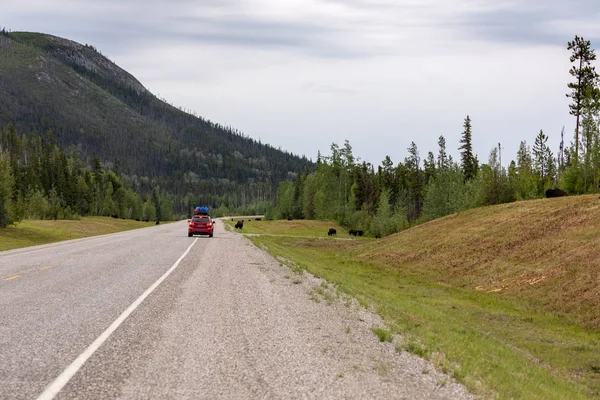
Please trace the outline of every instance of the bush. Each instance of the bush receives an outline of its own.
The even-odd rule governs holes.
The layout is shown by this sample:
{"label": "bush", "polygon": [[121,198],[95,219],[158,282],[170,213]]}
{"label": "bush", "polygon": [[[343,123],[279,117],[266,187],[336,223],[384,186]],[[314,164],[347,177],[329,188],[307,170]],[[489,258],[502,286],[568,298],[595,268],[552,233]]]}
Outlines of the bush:
{"label": "bush", "polygon": [[373,219],[371,215],[370,216],[366,210],[362,209],[361,211],[356,211],[350,215],[349,222],[349,226],[353,229],[366,231],[370,230]]}
{"label": "bush", "polygon": [[401,206],[394,209],[392,207],[389,203],[389,191],[382,191],[380,198],[377,213],[373,219],[369,230],[371,234],[377,237],[382,237],[399,232],[409,226],[405,210]]}
{"label": "bush", "polygon": [[44,196],[40,190],[36,190],[29,195],[26,201],[26,207],[25,212],[23,216],[29,219],[46,219],[50,218],[51,212],[51,208],[47,198]]}

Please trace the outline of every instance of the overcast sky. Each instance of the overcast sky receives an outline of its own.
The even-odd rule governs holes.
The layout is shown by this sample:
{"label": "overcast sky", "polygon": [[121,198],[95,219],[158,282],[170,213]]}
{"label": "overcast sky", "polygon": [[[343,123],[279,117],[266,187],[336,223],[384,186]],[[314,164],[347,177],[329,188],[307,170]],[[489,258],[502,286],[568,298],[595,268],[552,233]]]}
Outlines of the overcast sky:
{"label": "overcast sky", "polygon": [[464,119],[469,114],[472,120],[474,152],[486,163],[491,149],[501,143],[503,165],[514,159],[521,139],[532,145],[540,128],[548,135],[556,155],[563,125],[571,141],[576,119],[568,114],[567,84],[570,80],[567,42],[577,34],[591,41],[594,48],[600,48],[600,0],[176,0],[104,0],[84,1],[54,0],[1,0],[0,25],[14,31],[34,31],[52,34],[94,46],[134,76],[153,93],[213,121],[236,128],[252,138],[315,160],[319,150],[328,155],[332,141],[342,146],[348,138],[357,157],[378,166],[387,154],[396,163],[403,161],[412,140],[416,143],[423,159],[429,150],[437,154],[438,136],[445,135],[449,152],[456,158]]}

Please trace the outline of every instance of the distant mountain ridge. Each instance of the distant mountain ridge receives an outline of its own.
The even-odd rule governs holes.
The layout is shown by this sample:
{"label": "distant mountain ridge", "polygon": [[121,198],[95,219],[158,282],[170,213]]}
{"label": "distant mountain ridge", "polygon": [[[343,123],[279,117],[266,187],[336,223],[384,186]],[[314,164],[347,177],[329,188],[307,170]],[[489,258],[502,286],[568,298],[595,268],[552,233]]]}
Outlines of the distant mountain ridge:
{"label": "distant mountain ridge", "polygon": [[85,160],[97,156],[104,162],[113,162],[119,170],[130,178],[131,184],[142,190],[147,190],[152,181],[172,193],[195,203],[202,202],[216,206],[222,203],[233,206],[268,201],[274,197],[279,182],[288,178],[298,171],[312,169],[315,165],[307,159],[274,148],[251,139],[231,129],[184,112],[162,101],[152,94],[132,75],[101,54],[92,46],[45,34],[22,32],[3,32],[0,36],[0,126],[12,122],[20,132],[37,131],[43,135],[50,131],[62,147],[74,146]]}

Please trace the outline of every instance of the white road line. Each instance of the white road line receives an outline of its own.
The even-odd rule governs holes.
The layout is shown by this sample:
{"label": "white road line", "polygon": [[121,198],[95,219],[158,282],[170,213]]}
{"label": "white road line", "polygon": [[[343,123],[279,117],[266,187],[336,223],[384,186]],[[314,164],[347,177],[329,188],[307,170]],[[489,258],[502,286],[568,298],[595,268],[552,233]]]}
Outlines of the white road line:
{"label": "white road line", "polygon": [[181,261],[185,258],[198,239],[197,237],[183,254],[179,258],[171,268],[166,272],[135,301],[81,354],[39,395],[38,400],[52,400],[95,352],[127,318],[179,265]]}

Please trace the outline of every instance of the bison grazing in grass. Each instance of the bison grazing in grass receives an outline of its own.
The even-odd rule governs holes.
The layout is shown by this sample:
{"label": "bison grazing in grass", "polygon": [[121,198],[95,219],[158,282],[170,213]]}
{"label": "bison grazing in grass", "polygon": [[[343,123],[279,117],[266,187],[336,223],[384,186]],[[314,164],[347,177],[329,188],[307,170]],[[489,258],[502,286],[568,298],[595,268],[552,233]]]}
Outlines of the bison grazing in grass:
{"label": "bison grazing in grass", "polygon": [[236,222],[235,227],[237,229],[243,229],[243,225],[244,221],[242,220]]}
{"label": "bison grazing in grass", "polygon": [[562,190],[558,188],[554,188],[556,189],[548,189],[545,194],[546,194],[546,198],[562,197],[567,196],[568,196],[568,194]]}
{"label": "bison grazing in grass", "polygon": [[356,236],[357,236],[358,232],[359,231],[355,230],[352,229],[348,231],[349,235]]}
{"label": "bison grazing in grass", "polygon": [[328,232],[328,236],[331,236],[336,235],[337,231],[336,233],[336,229],[332,228],[330,228]]}

